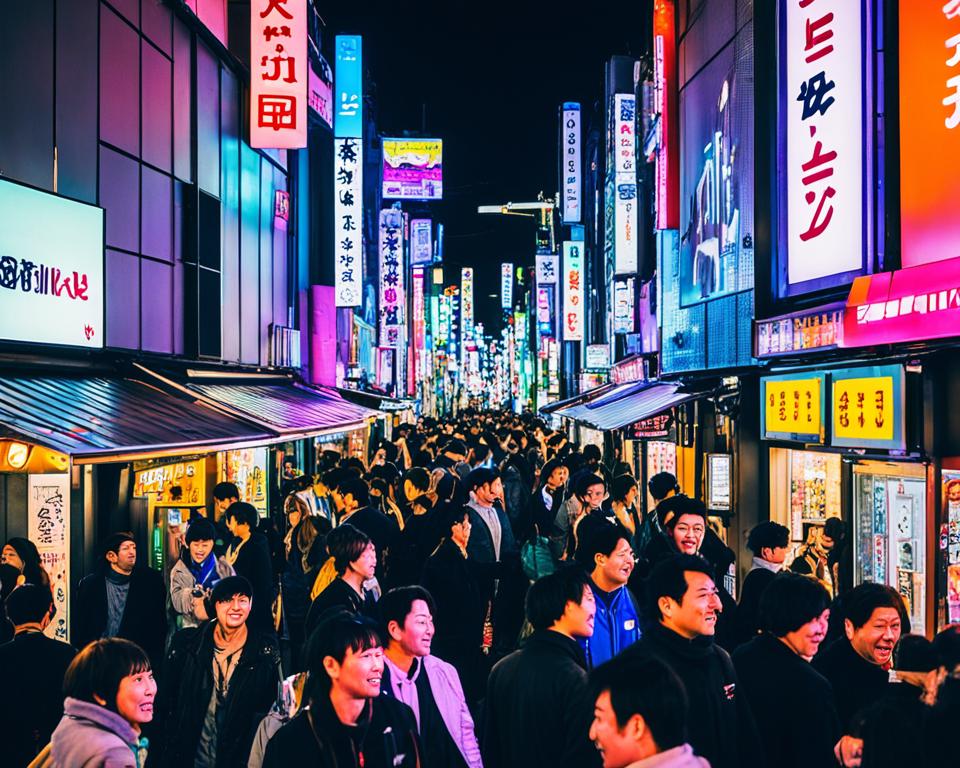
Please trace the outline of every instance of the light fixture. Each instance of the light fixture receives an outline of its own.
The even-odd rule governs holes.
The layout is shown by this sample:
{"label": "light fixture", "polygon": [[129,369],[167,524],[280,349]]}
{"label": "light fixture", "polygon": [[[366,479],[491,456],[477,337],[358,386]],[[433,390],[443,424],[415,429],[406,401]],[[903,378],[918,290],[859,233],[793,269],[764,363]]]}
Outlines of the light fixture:
{"label": "light fixture", "polygon": [[7,453],[7,461],[9,465],[15,469],[21,469],[26,465],[30,451],[30,446],[19,442],[10,442]]}

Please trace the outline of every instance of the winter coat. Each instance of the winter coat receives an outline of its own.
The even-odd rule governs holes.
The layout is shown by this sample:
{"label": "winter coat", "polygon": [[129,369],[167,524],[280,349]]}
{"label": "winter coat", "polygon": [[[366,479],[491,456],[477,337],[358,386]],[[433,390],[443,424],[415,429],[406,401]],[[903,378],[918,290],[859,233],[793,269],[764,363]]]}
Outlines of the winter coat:
{"label": "winter coat", "polygon": [[[196,583],[196,579],[182,558],[175,563],[170,573],[170,584],[168,604],[168,610],[178,629],[198,626],[203,622],[197,618],[194,609],[192,591]],[[218,580],[235,574],[234,568],[222,557],[217,560],[215,568]]]}
{"label": "winter coat", "polygon": [[317,597],[312,603],[307,614],[305,622],[305,635],[308,639],[324,614],[335,608],[341,608],[355,615],[364,615],[374,619],[378,618],[374,599],[371,593],[365,589],[362,596],[342,578],[338,577],[331,582]]}
{"label": "winter coat", "polygon": [[[271,552],[267,537],[259,532],[253,532],[248,540],[236,552],[232,565],[236,573],[250,581],[252,588],[252,599],[251,610],[247,623],[248,628],[258,631],[273,631],[272,607],[276,595]],[[238,540],[231,547],[236,547]]]}
{"label": "winter coat", "polygon": [[740,590],[740,598],[737,609],[737,644],[747,643],[758,635],[760,628],[759,606],[761,597],[766,588],[774,579],[777,573],[763,566],[756,566],[746,576]]}
{"label": "winter coat", "polygon": [[[921,736],[928,707],[921,699],[924,693],[923,689],[904,682],[890,683],[889,692],[877,702],[861,712],[858,733],[864,741],[861,768],[898,768],[917,764],[924,765],[943,765],[947,763],[922,762],[917,759],[918,743],[926,744],[937,739],[935,735],[925,739]],[[940,739],[952,741],[941,732]]]}
{"label": "winter coat", "polygon": [[374,543],[377,554],[377,563],[376,576],[381,585],[389,583],[390,551],[399,542],[400,530],[395,520],[387,516],[378,510],[368,506],[359,509],[339,522],[348,523],[366,534]]}
{"label": "winter coat", "polygon": [[839,721],[833,701],[833,692],[829,682],[804,659],[796,654],[779,639],[765,632],[738,648],[732,658],[741,684],[741,692],[750,705],[764,748],[767,764],[779,768],[806,768],[810,766],[831,766],[835,760],[833,750],[841,735]]}
{"label": "winter coat", "polygon": [[64,715],[51,737],[51,755],[53,765],[57,768],[142,768],[146,757],[146,746],[141,747],[141,738],[128,722],[118,714],[95,703],[67,697],[64,703]]}
{"label": "winter coat", "polygon": [[[146,652],[155,671],[162,668],[167,625],[166,618],[166,592],[162,574],[147,567],[136,567],[132,573],[125,605],[117,636],[134,642]],[[108,618],[106,574],[107,565],[80,581],[76,593],[75,604],[71,612],[74,618],[72,641],[81,649],[91,642],[101,638],[106,630]]]}
{"label": "winter coat", "polygon": [[639,613],[635,598],[625,585],[613,591],[609,606],[600,591],[591,578],[590,585],[595,597],[596,610],[593,635],[589,638],[580,639],[579,643],[584,650],[589,667],[594,668],[607,661],[641,638]]}
{"label": "winter coat", "polygon": [[657,623],[644,627],[644,637],[621,654],[625,658],[656,656],[670,666],[684,684],[689,702],[688,731],[689,741],[697,754],[707,759],[714,768],[736,768],[765,765],[762,748],[750,707],[745,697],[741,695],[738,677],[728,654],[709,637],[702,636],[689,640]]}
{"label": "winter coat", "polygon": [[514,652],[496,664],[490,675],[482,719],[481,749],[485,768],[588,768],[601,766],[600,755],[588,736],[593,717],[593,700],[588,688],[586,662],[582,650],[574,640],[549,629],[532,634],[522,649]]}
{"label": "winter coat", "polygon": [[518,533],[521,529],[521,525],[526,516],[526,505],[529,498],[530,488],[523,471],[515,463],[518,459],[512,458],[505,466],[502,471],[502,481],[506,514],[512,526]]}
{"label": "winter coat", "polygon": [[878,701],[890,692],[889,675],[887,671],[861,657],[853,648],[848,639],[844,637],[836,641],[817,655],[813,661],[813,667],[831,682],[837,711],[843,733],[850,734],[860,712]]}
{"label": "winter coat", "polygon": [[[160,715],[162,752],[159,765],[175,768],[193,766],[214,684],[212,667],[214,651],[213,633],[216,622],[211,621],[199,627],[181,630],[174,638],[164,672],[164,680],[159,692],[158,708]],[[216,753],[216,768],[232,768],[246,765],[257,726],[273,705],[277,695],[280,659],[273,635],[248,629],[248,636],[228,686],[217,736]]]}
{"label": "winter coat", "polygon": [[689,744],[684,744],[630,764],[625,768],[710,768],[708,761],[695,755],[692,748]]}

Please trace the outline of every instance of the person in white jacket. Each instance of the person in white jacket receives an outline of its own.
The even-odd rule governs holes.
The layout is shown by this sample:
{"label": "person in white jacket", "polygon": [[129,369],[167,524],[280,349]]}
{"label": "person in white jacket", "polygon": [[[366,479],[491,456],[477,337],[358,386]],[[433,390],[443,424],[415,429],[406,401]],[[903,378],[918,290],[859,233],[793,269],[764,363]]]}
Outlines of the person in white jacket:
{"label": "person in white jacket", "polygon": [[709,761],[695,755],[691,746],[686,741],[687,701],[682,683],[673,671],[660,659],[651,656],[640,658],[615,658],[593,670],[590,677],[595,701],[594,718],[589,735],[603,757],[603,768],[709,768]]}
{"label": "person in white jacket", "polygon": [[215,584],[228,576],[235,575],[234,568],[222,557],[217,559],[214,549],[216,532],[212,523],[205,518],[199,517],[190,523],[185,536],[186,546],[171,570],[169,590],[169,609],[172,616],[171,627],[172,633],[179,629],[198,626],[210,618],[206,603]]}

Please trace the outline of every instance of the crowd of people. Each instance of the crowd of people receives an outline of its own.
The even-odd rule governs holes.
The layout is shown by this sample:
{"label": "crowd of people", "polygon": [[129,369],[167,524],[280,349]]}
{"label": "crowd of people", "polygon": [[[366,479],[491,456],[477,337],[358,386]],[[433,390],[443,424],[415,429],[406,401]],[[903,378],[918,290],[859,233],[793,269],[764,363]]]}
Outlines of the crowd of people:
{"label": "crowd of people", "polygon": [[0,676],[10,687],[0,706],[4,766],[253,768],[303,765],[348,768],[559,768],[738,768],[742,766],[938,766],[952,763],[948,723],[960,714],[960,626],[947,627],[932,641],[912,633],[901,596],[888,586],[850,585],[840,519],[812,535],[793,562],[785,564],[790,532],[774,522],[759,523],[746,542],[755,559],[736,600],[723,586],[734,557],[703,506],[665,472],[650,478],[646,489],[657,505],[643,515],[631,469],[592,445],[577,446],[532,415],[467,411],[455,420],[402,425],[375,447],[370,464],[326,450],[311,474],[284,473],[282,513],[262,517],[229,482],[216,485],[210,508],[170,530],[172,560],[162,574],[141,564],[134,535],[120,531],[103,542],[99,567],[75,588],[72,645],[45,636],[54,610],[50,584],[33,543],[17,537],[3,546],[1,572],[6,621],[0,628]]}

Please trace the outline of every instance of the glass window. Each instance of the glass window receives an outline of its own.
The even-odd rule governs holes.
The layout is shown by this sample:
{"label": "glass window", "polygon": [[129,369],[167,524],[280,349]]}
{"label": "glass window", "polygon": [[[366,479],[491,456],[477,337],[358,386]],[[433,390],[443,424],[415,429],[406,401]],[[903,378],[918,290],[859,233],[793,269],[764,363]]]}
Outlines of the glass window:
{"label": "glass window", "polygon": [[100,139],[138,156],[140,152],[140,76],[139,35],[132,28],[113,12],[105,7],[101,10],[100,37],[104,44],[100,44]]}

